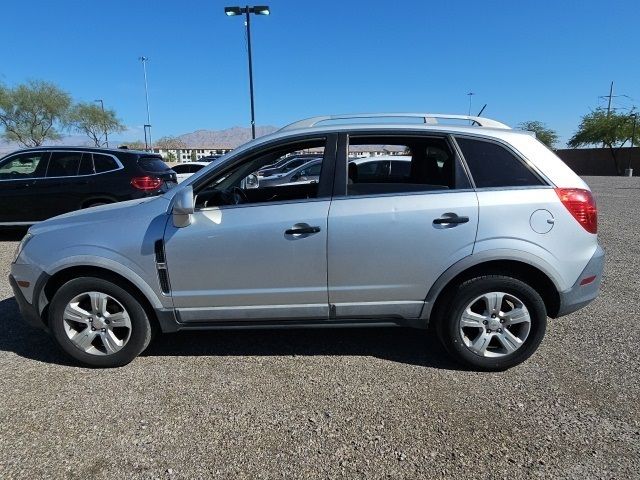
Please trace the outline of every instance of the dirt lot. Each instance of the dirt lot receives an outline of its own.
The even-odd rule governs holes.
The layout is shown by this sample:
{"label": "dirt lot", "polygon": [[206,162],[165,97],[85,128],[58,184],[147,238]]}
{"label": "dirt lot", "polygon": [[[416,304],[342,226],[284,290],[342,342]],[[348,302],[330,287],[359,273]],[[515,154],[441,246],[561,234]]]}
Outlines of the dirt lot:
{"label": "dirt lot", "polygon": [[523,365],[499,374],[463,371],[447,360],[437,342],[414,330],[375,330],[293,331],[178,334],[159,338],[144,355],[125,368],[114,370],[87,370],[70,365],[46,334],[22,324],[6,278],[18,235],[4,232],[0,249],[0,478],[344,478],[640,478],[640,327],[640,178],[588,178],[599,204],[601,241],[608,255],[601,297],[586,309],[552,323],[540,351]]}

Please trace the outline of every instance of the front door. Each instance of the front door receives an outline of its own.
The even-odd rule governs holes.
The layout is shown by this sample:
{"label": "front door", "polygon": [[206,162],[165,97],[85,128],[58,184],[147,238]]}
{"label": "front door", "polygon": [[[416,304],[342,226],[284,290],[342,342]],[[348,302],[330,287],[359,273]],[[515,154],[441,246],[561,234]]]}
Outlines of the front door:
{"label": "front door", "polygon": [[196,196],[196,211],[189,226],[177,229],[169,219],[165,233],[166,260],[174,306],[181,322],[213,322],[327,320],[329,315],[327,287],[327,225],[332,177],[330,168],[323,167],[326,179],[321,175],[320,183],[310,184],[244,188],[243,179],[259,170],[261,166],[285,156],[314,149],[325,163],[335,162],[335,155],[325,151],[326,137],[270,149],[251,154],[247,158],[228,162],[208,178],[203,177],[193,186]]}
{"label": "front door", "polygon": [[21,153],[7,157],[0,163],[0,202],[2,206],[0,210],[0,224],[30,224],[42,219],[40,213],[48,201],[37,192],[35,185],[38,178],[43,176],[47,167],[48,152],[36,151]]}

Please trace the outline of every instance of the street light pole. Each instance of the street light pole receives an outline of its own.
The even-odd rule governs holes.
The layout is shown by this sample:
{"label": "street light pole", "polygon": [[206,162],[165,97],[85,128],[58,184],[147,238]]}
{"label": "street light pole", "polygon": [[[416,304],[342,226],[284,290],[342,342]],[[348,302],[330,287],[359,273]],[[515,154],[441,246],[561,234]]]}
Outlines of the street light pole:
{"label": "street light pole", "polygon": [[[109,147],[108,138],[108,134],[106,126],[106,122],[105,124],[105,128],[104,132],[105,138],[106,147],[108,148]],[[100,102],[102,111],[104,115],[105,110],[104,109],[104,103],[102,99],[96,99],[95,102]]]}
{"label": "street light pole", "polygon": [[253,81],[252,58],[251,36],[250,21],[250,13],[248,5],[245,10],[246,14],[247,41],[248,55],[249,80],[250,94],[251,120],[252,139],[256,139],[255,130],[255,107],[254,100]]}
{"label": "street light pole", "polygon": [[637,113],[632,113],[631,116],[633,119],[633,123],[631,141],[631,149],[629,152],[628,165],[626,173],[626,176],[633,176],[633,171],[631,167],[631,156],[633,152],[635,134],[636,132]]}
{"label": "street light pole", "polygon": [[147,123],[145,126],[145,144],[146,142],[146,128],[148,127],[149,132],[148,133],[148,145],[150,146],[152,145],[151,134],[151,129],[150,112],[149,105],[148,86],[146,66],[146,62],[149,60],[148,57],[142,56],[138,58],[142,62],[143,68],[145,88],[146,107],[147,115]]}
{"label": "street light pole", "polygon": [[256,139],[255,126],[255,111],[254,94],[253,79],[252,56],[250,17],[251,13],[258,15],[269,15],[270,11],[268,6],[250,6],[248,5],[244,7],[225,7],[225,14],[228,16],[236,16],[244,14],[245,18],[247,37],[248,60],[249,72],[250,105],[251,111],[251,123],[252,139]]}

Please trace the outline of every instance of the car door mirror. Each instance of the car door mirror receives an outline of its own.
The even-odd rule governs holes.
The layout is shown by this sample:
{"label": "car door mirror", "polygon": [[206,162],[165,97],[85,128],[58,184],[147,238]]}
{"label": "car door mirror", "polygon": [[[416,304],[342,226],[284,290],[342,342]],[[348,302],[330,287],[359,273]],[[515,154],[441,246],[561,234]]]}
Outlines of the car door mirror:
{"label": "car door mirror", "polygon": [[175,227],[180,228],[190,225],[192,221],[192,215],[195,210],[195,201],[192,186],[187,186],[176,193],[173,199],[173,205],[172,209],[173,223]]}

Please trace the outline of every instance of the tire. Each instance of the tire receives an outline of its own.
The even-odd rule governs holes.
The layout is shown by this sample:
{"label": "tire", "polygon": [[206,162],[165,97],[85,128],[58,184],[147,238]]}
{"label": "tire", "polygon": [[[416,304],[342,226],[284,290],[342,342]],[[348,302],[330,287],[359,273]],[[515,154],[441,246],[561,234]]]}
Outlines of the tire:
{"label": "tire", "polygon": [[150,343],[152,332],[151,324],[143,307],[135,297],[111,281],[93,277],[80,277],[67,282],[58,290],[51,301],[49,317],[49,326],[56,342],[65,353],[84,366],[106,368],[123,366],[129,363],[141,353]]}
{"label": "tire", "polygon": [[454,359],[462,364],[477,370],[488,371],[501,371],[522,363],[534,353],[540,344],[546,331],[547,317],[545,304],[539,293],[521,280],[504,275],[487,275],[468,280],[460,284],[440,302],[436,316],[436,332],[445,349]]}

